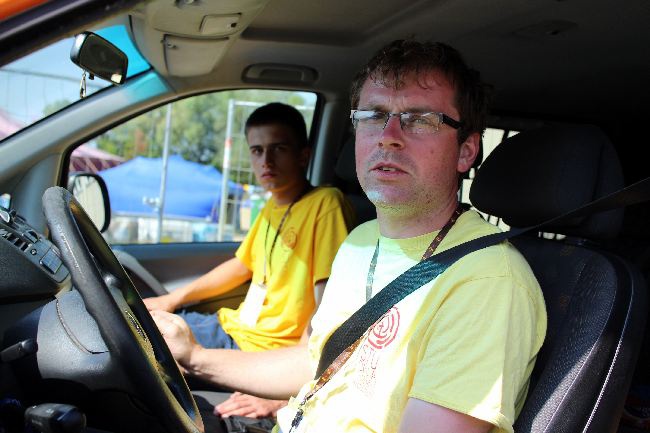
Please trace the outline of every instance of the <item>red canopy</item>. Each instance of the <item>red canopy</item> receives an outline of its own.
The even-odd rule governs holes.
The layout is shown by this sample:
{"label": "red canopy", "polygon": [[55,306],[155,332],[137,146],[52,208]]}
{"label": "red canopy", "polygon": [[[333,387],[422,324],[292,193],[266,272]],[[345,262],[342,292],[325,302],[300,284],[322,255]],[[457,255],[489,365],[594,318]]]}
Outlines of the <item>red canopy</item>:
{"label": "red canopy", "polygon": [[70,164],[70,171],[73,172],[80,172],[78,171],[97,173],[96,172],[116,166],[124,162],[123,158],[85,144],[78,147],[72,152]]}
{"label": "red canopy", "polygon": [[17,131],[23,127],[19,122],[11,118],[4,110],[0,109],[0,140],[1,140]]}

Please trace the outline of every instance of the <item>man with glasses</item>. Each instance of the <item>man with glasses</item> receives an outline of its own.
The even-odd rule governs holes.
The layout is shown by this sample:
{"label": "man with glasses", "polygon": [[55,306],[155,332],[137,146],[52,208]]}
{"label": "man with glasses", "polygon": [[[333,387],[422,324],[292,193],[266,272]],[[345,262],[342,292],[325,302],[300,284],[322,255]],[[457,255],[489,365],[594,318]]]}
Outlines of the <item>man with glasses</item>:
{"label": "man with glasses", "polygon": [[[377,220],[361,225],[350,234],[337,253],[325,295],[313,320],[309,345],[267,352],[263,356],[231,357],[199,350],[186,342],[185,331],[168,322],[170,347],[181,365],[208,379],[258,394],[276,397],[299,393],[278,415],[279,428],[285,433],[308,432],[370,432],[437,433],[512,432],[514,420],[523,403],[534,361],[546,332],[546,313],[541,291],[527,262],[510,244],[504,243],[468,254],[432,281],[398,302],[315,379],[314,373],[327,339],[347,318],[398,276],[424,258],[464,242],[499,231],[472,211],[464,211],[458,200],[459,175],[470,169],[479,150],[480,137],[486,125],[487,91],[477,72],[468,68],[457,51],[445,44],[397,40],[380,50],[357,75],[352,86],[352,120],[356,133],[356,170],[362,187],[377,209]],[[260,366],[255,377],[241,374],[250,365]]]}

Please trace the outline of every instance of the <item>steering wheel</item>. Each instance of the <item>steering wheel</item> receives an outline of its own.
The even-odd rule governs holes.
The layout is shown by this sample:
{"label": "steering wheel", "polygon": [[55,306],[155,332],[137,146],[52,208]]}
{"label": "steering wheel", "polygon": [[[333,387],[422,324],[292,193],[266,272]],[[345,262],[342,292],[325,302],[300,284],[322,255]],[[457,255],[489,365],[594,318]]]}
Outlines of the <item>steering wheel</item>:
{"label": "steering wheel", "polygon": [[185,381],[164,340],[130,279],[103,238],[81,206],[68,190],[60,187],[51,187],[43,194],[43,208],[54,244],[59,248],[63,261],[70,273],[74,286],[82,296],[86,309],[96,322],[111,355],[130,380],[140,399],[170,432],[197,433],[203,431],[203,424],[200,413]]}

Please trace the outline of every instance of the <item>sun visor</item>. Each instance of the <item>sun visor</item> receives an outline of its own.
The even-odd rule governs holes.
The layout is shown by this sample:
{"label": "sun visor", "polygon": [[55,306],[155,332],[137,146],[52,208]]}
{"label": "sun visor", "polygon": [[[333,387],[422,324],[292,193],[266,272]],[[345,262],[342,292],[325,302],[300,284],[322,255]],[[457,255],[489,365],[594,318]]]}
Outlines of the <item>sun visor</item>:
{"label": "sun visor", "polygon": [[163,41],[164,49],[165,63],[168,73],[173,76],[184,77],[201,75],[210,73],[225,53],[228,45],[228,38],[218,39],[207,39],[187,38],[169,35],[165,35]]}

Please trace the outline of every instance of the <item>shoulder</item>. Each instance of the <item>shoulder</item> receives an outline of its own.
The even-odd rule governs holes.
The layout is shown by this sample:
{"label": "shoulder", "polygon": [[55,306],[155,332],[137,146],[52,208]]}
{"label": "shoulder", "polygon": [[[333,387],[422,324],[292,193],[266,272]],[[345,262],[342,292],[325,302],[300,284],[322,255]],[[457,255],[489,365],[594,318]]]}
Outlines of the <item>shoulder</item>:
{"label": "shoulder", "polygon": [[371,245],[374,247],[379,237],[379,229],[376,218],[375,220],[368,221],[359,225],[351,231],[345,241],[346,244],[352,244],[360,246]]}
{"label": "shoulder", "polygon": [[[464,273],[466,281],[477,280],[483,280],[492,278],[510,280],[514,285],[537,289],[539,286],[531,268],[521,253],[510,242],[502,242],[495,245],[469,253],[453,266]],[[501,231],[499,228],[483,220],[477,212],[466,212],[457,222],[459,230],[453,234],[453,243],[446,248],[477,238]]]}
{"label": "shoulder", "polygon": [[342,208],[348,205],[344,195],[338,188],[325,186],[320,186],[311,190],[304,198],[304,204],[321,213]]}
{"label": "shoulder", "polygon": [[311,190],[305,197],[305,198],[316,201],[326,201],[341,202],[344,200],[344,196],[342,192],[337,188],[328,186],[318,186]]}

